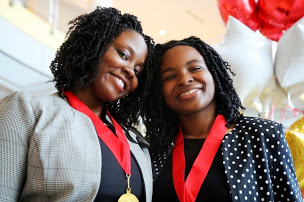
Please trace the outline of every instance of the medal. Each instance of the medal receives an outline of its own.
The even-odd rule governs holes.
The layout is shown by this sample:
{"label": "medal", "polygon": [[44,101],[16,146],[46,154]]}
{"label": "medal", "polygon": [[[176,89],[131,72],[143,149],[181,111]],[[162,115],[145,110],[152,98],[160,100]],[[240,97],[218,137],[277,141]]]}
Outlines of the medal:
{"label": "medal", "polygon": [[131,193],[130,182],[130,175],[126,174],[127,180],[127,186],[126,193],[121,196],[118,200],[118,202],[139,202],[139,201],[136,196]]}
{"label": "medal", "polygon": [[131,156],[129,144],[125,136],[121,127],[114,119],[110,114],[107,109],[107,114],[110,118],[115,128],[116,135],[103,123],[101,119],[94,114],[85,104],[81,102],[73,92],[69,91],[63,91],[68,100],[71,106],[75,109],[87,115],[92,121],[98,136],[99,136],[112,152],[120,165],[126,174],[127,182],[127,186],[126,193],[121,196],[118,201],[121,202],[140,202],[135,195],[131,193],[130,183],[131,171]]}

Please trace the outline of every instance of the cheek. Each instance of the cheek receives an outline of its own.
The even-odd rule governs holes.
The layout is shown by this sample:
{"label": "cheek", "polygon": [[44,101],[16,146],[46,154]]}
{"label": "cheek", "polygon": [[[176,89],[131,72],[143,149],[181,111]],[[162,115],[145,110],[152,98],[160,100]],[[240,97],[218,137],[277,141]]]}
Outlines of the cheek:
{"label": "cheek", "polygon": [[167,86],[163,84],[162,85],[162,93],[165,98],[167,95]]}
{"label": "cheek", "polygon": [[119,66],[121,62],[120,63],[121,59],[117,54],[113,53],[113,51],[111,52],[107,52],[102,56],[101,61],[101,67],[114,66]]}
{"label": "cheek", "polygon": [[210,85],[214,92],[215,90],[215,84],[212,76],[210,75],[209,77],[209,81]]}
{"label": "cheek", "polygon": [[164,85],[162,85],[162,93],[165,100],[168,105],[170,105],[171,101],[170,103],[171,99],[171,95],[172,89],[170,85],[166,84]]}
{"label": "cheek", "polygon": [[210,96],[214,96],[215,92],[215,84],[213,79],[210,75],[210,78],[208,78],[208,82],[209,81],[207,85],[209,89],[209,91],[208,91]]}
{"label": "cheek", "polygon": [[132,81],[130,89],[130,92],[134,91],[138,86],[138,79],[136,78],[135,77]]}

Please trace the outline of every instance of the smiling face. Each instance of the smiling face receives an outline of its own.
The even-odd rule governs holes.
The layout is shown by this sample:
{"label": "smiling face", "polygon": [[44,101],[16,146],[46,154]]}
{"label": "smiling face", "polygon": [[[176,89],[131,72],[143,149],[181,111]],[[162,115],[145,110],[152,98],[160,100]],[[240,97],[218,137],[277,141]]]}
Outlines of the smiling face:
{"label": "smiling face", "polygon": [[148,54],[148,49],[146,43],[141,35],[135,31],[130,30],[126,30],[119,35],[118,35],[103,55],[101,59],[101,67],[96,79],[92,83],[90,86],[92,92],[99,101],[106,102],[114,101],[121,98],[125,96],[136,89],[138,84],[138,79],[137,77],[142,70],[145,61]]}
{"label": "smiling face", "polygon": [[161,72],[162,89],[164,98],[169,106],[180,115],[189,115],[207,110],[215,111],[215,103],[214,99],[215,89],[215,85],[212,76],[205,63],[204,59],[196,49],[190,46],[183,45],[179,45],[167,50],[162,57],[160,70]]}

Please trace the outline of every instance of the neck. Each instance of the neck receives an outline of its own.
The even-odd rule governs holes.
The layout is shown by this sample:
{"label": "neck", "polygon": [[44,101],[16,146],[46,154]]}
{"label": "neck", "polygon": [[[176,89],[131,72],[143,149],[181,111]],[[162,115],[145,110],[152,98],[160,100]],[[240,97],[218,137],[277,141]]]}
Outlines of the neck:
{"label": "neck", "polygon": [[85,88],[87,89],[79,89],[73,93],[75,93],[75,94],[81,102],[82,101],[97,117],[101,117],[102,112],[104,105],[104,103],[98,99],[95,95],[91,90],[90,87]]}
{"label": "neck", "polygon": [[208,135],[215,120],[216,116],[215,117],[215,112],[206,114],[204,112],[189,116],[184,116],[180,117],[182,126],[183,134],[184,138],[189,139],[197,139],[206,138]]}

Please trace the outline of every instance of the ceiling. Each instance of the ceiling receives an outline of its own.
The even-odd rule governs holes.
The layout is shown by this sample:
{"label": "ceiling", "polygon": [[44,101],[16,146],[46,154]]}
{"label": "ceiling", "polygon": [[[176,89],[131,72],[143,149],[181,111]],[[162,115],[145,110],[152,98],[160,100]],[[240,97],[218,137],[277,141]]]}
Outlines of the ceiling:
{"label": "ceiling", "polygon": [[[181,39],[193,35],[199,37],[207,42],[212,44],[222,39],[225,32],[225,25],[220,15],[216,0],[143,0],[114,0],[114,6],[124,12],[128,12],[137,15],[143,24],[144,30],[154,38],[158,42],[165,42],[174,39]],[[166,35],[159,35],[160,30],[166,30]]]}
{"label": "ceiling", "polygon": [[[181,39],[193,35],[201,38],[211,45],[222,40],[225,32],[225,25],[220,15],[217,3],[217,0],[115,0],[111,1],[74,0],[58,0],[59,3],[58,10],[58,28],[60,29],[65,33],[68,29],[67,23],[75,17],[83,13],[91,11],[94,5],[106,4],[110,4],[125,13],[130,13],[136,15],[142,23],[145,33],[153,37],[155,41],[161,43],[173,39]],[[23,0],[25,6],[47,21],[49,16],[49,4],[50,0]],[[165,34],[161,35],[160,33],[161,29]],[[56,2],[57,0],[52,0]]]}
{"label": "ceiling", "polygon": [[[47,81],[49,81],[52,77],[48,66],[54,56],[56,50],[64,40],[64,35],[68,30],[68,22],[78,16],[91,11],[98,5],[105,6],[111,5],[125,13],[130,13],[137,16],[141,22],[145,33],[153,38],[157,43],[161,43],[175,39],[180,39],[191,36],[195,36],[199,37],[211,45],[213,45],[223,40],[226,29],[218,9],[217,0],[0,0],[0,28],[5,31],[0,33],[0,63],[2,70],[0,72],[0,98],[6,94],[18,90],[29,90],[38,94],[45,92],[49,93],[55,89],[50,83],[39,85]],[[57,14],[57,19],[52,17],[52,11]],[[54,32],[50,33],[52,29],[49,23],[53,25]]]}

